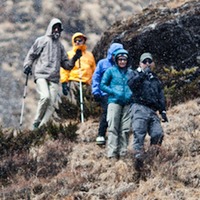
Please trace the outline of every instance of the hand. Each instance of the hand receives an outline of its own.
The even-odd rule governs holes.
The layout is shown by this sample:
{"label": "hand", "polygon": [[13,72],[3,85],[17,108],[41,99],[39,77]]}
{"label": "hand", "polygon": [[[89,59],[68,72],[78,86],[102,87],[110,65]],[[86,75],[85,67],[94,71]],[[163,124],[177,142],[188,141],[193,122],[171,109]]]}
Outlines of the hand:
{"label": "hand", "polygon": [[82,57],[82,52],[79,48],[78,50],[77,48],[76,53],[73,58],[75,61],[79,59],[80,59],[81,55]]}
{"label": "hand", "polygon": [[29,75],[29,74],[32,75],[32,70],[30,66],[26,66],[24,69],[24,74]]}
{"label": "hand", "polygon": [[152,79],[154,77],[152,73],[151,69],[148,65],[145,69],[144,67],[144,72],[146,76],[150,79]]}
{"label": "hand", "polygon": [[168,122],[168,117],[167,119],[166,111],[162,111],[161,115],[162,119],[162,122]]}
{"label": "hand", "polygon": [[150,73],[152,73],[151,68],[148,66],[144,68],[144,73],[148,75]]}
{"label": "hand", "polygon": [[69,87],[67,83],[65,82],[63,83],[62,84],[62,91],[65,96],[67,96],[69,92]]}
{"label": "hand", "polygon": [[97,102],[101,102],[101,95],[97,94],[94,95],[94,100]]}

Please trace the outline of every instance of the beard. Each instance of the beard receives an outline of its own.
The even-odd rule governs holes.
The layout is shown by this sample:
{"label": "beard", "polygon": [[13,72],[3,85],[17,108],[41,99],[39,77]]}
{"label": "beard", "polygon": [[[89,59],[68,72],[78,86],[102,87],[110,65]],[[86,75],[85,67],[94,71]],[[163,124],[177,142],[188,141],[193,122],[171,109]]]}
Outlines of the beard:
{"label": "beard", "polygon": [[60,35],[61,34],[57,32],[53,32],[55,33],[52,33],[52,38],[55,40],[59,39]]}

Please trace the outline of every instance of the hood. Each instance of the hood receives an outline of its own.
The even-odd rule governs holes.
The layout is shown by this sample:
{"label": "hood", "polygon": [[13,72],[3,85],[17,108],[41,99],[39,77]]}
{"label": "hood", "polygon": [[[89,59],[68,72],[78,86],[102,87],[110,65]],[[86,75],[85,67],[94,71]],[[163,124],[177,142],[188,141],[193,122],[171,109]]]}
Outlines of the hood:
{"label": "hood", "polygon": [[77,37],[84,37],[87,41],[87,38],[84,34],[80,32],[76,32],[72,37],[72,44],[74,47],[74,39]]}
{"label": "hood", "polygon": [[86,41],[87,39],[87,38],[84,34],[80,32],[76,32],[72,37],[72,43],[74,52],[76,52],[77,49],[82,49],[80,50],[84,52],[84,50],[85,52],[87,48],[86,44],[81,45],[77,46],[75,46],[74,39],[77,37],[84,37]]}
{"label": "hood", "polygon": [[123,45],[119,43],[112,43],[109,48],[107,54],[107,59],[111,61],[112,61],[112,55],[113,55],[115,51],[122,49],[123,49]]}
{"label": "hood", "polygon": [[128,60],[126,67],[126,69],[129,65],[129,55],[127,50],[123,49],[118,49],[120,50],[115,51],[114,55],[116,67],[117,65],[118,67],[117,63],[118,57],[123,56],[127,58]]}
{"label": "hood", "polygon": [[61,31],[63,31],[63,28],[61,20],[60,20],[57,18],[53,18],[50,22],[47,28],[46,33],[45,35],[50,36],[52,35],[52,27],[56,24],[60,24],[61,26]]}

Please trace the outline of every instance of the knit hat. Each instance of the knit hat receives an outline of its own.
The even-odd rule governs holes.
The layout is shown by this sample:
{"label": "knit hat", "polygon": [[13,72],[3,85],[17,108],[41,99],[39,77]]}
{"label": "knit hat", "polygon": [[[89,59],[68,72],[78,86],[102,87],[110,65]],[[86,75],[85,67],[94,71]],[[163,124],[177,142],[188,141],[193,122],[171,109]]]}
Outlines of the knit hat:
{"label": "knit hat", "polygon": [[120,49],[114,52],[115,60],[117,61],[119,57],[126,57],[128,60],[129,54],[128,56],[128,51],[127,51],[124,49]]}
{"label": "knit hat", "polygon": [[153,58],[151,54],[149,53],[143,53],[140,58],[140,62],[141,62],[148,58],[152,60],[153,60]]}
{"label": "knit hat", "polygon": [[126,66],[129,66],[129,56],[128,51],[127,51],[124,49],[120,49],[114,52],[115,62],[117,64],[119,58],[122,57],[127,58],[127,61]]}

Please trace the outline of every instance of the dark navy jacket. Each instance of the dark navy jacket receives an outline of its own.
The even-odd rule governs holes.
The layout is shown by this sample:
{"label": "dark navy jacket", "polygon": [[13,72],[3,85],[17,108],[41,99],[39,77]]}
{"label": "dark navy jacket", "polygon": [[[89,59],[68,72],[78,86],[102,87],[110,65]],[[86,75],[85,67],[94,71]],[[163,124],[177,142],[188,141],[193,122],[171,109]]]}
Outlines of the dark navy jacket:
{"label": "dark navy jacket", "polygon": [[161,113],[161,112],[166,110],[165,100],[162,83],[160,81],[156,75],[152,71],[152,74],[148,76],[143,72],[142,71],[140,67],[137,70],[133,71],[132,72],[128,79],[128,84],[133,94],[133,103],[136,103],[141,104]]}

